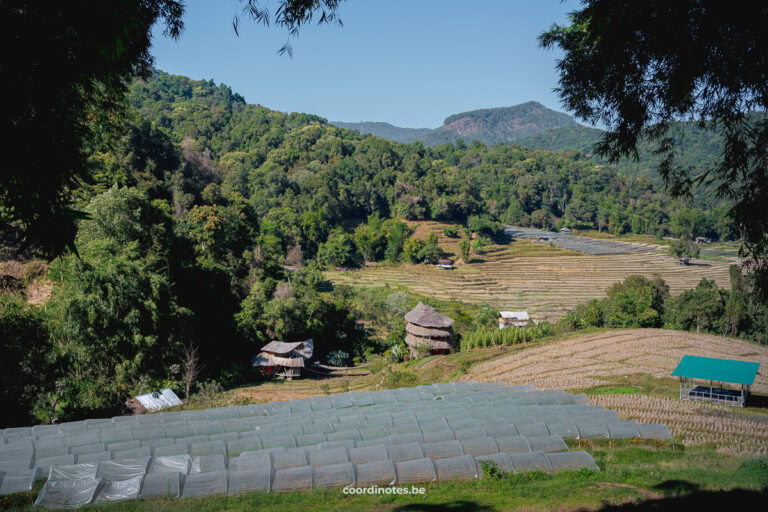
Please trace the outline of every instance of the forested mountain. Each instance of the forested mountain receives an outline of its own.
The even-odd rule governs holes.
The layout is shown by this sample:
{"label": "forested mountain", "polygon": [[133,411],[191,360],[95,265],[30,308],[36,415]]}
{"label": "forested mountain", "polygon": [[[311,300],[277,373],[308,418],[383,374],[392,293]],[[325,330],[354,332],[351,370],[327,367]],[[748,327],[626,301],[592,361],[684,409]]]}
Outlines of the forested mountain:
{"label": "forested mountain", "polygon": [[575,121],[566,114],[549,109],[537,102],[532,101],[514,106],[475,110],[452,115],[446,118],[442,126],[435,129],[422,128],[416,129],[396,127],[388,123],[372,122],[351,123],[331,121],[333,125],[358,131],[363,134],[370,134],[398,142],[408,143],[420,141],[429,146],[434,146],[447,142],[454,142],[459,139],[469,142],[478,141],[488,145],[515,142],[519,139],[550,130],[577,125]]}
{"label": "forested mountain", "polygon": [[482,143],[402,144],[330,125],[322,118],[306,114],[287,114],[249,103],[225,85],[155,72],[151,79],[130,85],[130,112],[119,135],[105,134],[93,141],[88,154],[89,178],[77,192],[82,213],[76,243],[78,252],[55,260],[48,272],[54,289],[44,309],[31,307],[0,294],[0,335],[5,341],[0,389],[11,423],[49,422],[117,412],[128,396],[167,386],[182,388],[183,373],[178,354],[194,344],[206,366],[202,378],[221,378],[228,386],[253,377],[248,361],[270,339],[290,341],[314,338],[317,357],[323,360],[334,350],[355,358],[383,348],[383,340],[370,339],[355,322],[359,317],[351,292],[326,287],[320,269],[356,266],[368,261],[413,262],[440,256],[437,244],[414,239],[404,219],[432,219],[463,223],[478,241],[499,234],[502,222],[540,227],[583,226],[622,232],[726,238],[732,236],[725,205],[713,200],[702,207],[670,198],[645,176],[623,176],[575,151],[555,152],[512,145],[487,146]]}
{"label": "forested mountain", "polygon": [[[609,165],[607,161],[594,153],[594,145],[601,138],[603,131],[576,123],[569,115],[546,108],[537,102],[528,102],[516,106],[478,110],[452,115],[445,119],[443,126],[435,129],[420,129],[402,128],[386,123],[369,122],[361,123],[330,122],[331,124],[399,142],[408,143],[420,141],[429,146],[435,146],[447,142],[454,142],[460,139],[467,143],[478,141],[490,146],[501,143],[511,143],[530,148],[557,151],[579,151],[597,163]],[[695,124],[682,122],[675,125],[674,135],[678,149],[677,160],[683,167],[702,170],[712,166],[716,162],[722,151],[722,138],[712,131],[701,128]],[[657,185],[661,185],[661,178],[655,171],[661,160],[654,153],[654,148],[649,143],[640,143],[640,160],[624,159],[612,165],[621,175],[650,175]],[[714,195],[712,190],[696,190],[697,197],[710,197]]]}

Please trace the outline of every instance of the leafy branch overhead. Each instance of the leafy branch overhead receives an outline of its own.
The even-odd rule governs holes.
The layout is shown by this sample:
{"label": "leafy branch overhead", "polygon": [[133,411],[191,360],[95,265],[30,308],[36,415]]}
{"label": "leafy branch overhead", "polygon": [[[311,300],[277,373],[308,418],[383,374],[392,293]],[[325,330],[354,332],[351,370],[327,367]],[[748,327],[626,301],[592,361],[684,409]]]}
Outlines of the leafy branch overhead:
{"label": "leafy branch overhead", "polygon": [[[241,15],[249,18],[254,22],[269,26],[271,22],[275,25],[288,30],[290,36],[298,36],[301,27],[317,19],[317,25],[334,23],[343,27],[342,21],[338,16],[338,9],[343,0],[281,0],[278,6],[274,11],[274,17],[271,13],[269,6],[262,6],[263,2],[259,0],[239,0],[243,4],[240,13],[236,12],[233,18],[233,30],[239,35]],[[292,58],[294,50],[288,41],[277,52],[282,55],[286,53]]]}

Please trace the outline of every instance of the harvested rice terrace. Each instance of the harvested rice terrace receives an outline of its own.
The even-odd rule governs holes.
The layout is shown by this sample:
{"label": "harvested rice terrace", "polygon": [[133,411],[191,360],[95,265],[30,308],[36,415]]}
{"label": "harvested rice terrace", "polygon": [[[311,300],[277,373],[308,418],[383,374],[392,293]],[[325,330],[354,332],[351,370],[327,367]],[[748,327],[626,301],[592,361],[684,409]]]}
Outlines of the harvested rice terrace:
{"label": "harvested rice terrace", "polygon": [[[473,365],[465,379],[511,384],[532,384],[541,389],[560,388],[573,391],[630,386],[629,392],[591,395],[591,402],[617,411],[622,419],[664,422],[684,445],[708,445],[725,454],[754,456],[768,453],[768,414],[764,406],[744,410],[729,406],[678,400],[678,382],[668,376],[685,354],[709,357],[760,362],[762,369],[768,364],[768,348],[747,341],[701,334],[657,329],[634,329],[630,330],[614,330],[577,336],[557,343],[547,343],[495,359]],[[761,370],[752,387],[752,392],[764,394],[768,390],[768,376]]]}
{"label": "harvested rice terrace", "polygon": [[325,276],[333,282],[365,287],[401,286],[417,294],[472,303],[487,303],[500,309],[527,310],[538,320],[555,320],[576,305],[590,299],[603,297],[608,287],[632,274],[641,274],[649,278],[658,275],[666,281],[673,295],[696,286],[702,278],[714,280],[721,287],[729,287],[728,263],[699,260],[693,260],[690,266],[681,266],[674,257],[659,247],[647,252],[596,256],[577,253],[527,241],[517,241],[507,246],[496,246],[479,261],[468,265],[460,265],[453,271],[437,269],[430,265],[404,265],[397,267],[371,267],[349,272],[327,272]]}

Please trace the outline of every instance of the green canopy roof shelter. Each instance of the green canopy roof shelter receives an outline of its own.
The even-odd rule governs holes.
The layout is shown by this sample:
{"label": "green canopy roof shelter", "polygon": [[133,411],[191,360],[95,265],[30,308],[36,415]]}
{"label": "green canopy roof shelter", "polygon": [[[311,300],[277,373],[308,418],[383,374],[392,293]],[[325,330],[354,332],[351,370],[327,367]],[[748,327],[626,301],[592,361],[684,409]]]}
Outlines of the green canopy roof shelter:
{"label": "green canopy roof shelter", "polygon": [[[750,388],[754,381],[759,368],[759,363],[685,355],[671,375],[679,377],[680,381],[680,400],[703,400],[731,405],[744,407],[750,395]],[[740,391],[724,388],[724,383],[740,385]],[[709,386],[697,385],[696,380],[709,382]]]}

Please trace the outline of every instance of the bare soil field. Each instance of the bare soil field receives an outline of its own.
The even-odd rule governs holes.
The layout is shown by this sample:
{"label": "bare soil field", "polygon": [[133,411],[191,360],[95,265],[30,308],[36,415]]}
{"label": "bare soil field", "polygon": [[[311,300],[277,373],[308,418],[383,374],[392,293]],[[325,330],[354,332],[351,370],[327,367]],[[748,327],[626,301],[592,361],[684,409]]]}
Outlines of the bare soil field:
{"label": "bare soil field", "polygon": [[[471,303],[486,303],[503,310],[528,310],[536,320],[555,320],[576,305],[590,299],[603,297],[608,287],[632,274],[640,274],[650,277],[658,274],[667,282],[673,295],[696,286],[702,278],[712,279],[721,287],[729,287],[728,262],[693,260],[690,266],[679,266],[677,259],[658,246],[644,253],[601,255],[587,255],[525,240],[518,240],[505,245],[492,246],[485,254],[473,257],[472,264],[458,264],[455,270],[436,269],[433,265],[370,266],[359,270],[343,272],[327,272],[325,276],[333,282],[365,287],[400,286],[418,294]],[[429,232],[438,232],[440,247],[449,252],[455,251],[458,240],[444,237],[440,223],[421,223],[416,230],[416,236],[425,236]]]}
{"label": "bare soil field", "polygon": [[[529,383],[543,389],[589,390],[607,386],[639,382],[642,375],[658,380],[649,395],[641,390],[611,394],[592,394],[592,403],[616,410],[623,417],[648,422],[665,422],[675,435],[680,435],[684,444],[711,444],[719,451],[730,454],[768,454],[768,409],[749,408],[745,409],[702,403],[681,402],[677,397],[677,382],[668,377],[684,354],[761,362],[761,369],[768,368],[768,348],[739,340],[692,333],[651,329],[637,329],[607,332],[576,337],[559,342],[546,344],[472,366],[469,373],[461,379],[520,384]],[[753,392],[768,393],[768,374],[763,369],[756,378]]]}

